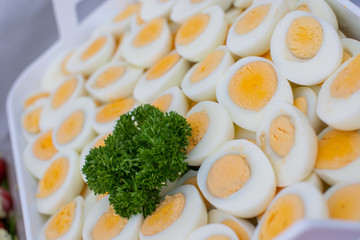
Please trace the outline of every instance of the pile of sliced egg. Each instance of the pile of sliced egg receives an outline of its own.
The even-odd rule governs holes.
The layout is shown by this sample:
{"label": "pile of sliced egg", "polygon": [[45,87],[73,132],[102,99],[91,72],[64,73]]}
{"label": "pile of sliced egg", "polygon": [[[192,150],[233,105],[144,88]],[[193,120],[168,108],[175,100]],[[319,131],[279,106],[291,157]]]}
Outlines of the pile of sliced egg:
{"label": "pile of sliced egg", "polygon": [[[338,28],[338,21],[330,6],[323,0],[144,0],[123,7],[107,22],[96,28],[86,41],[75,49],[60,54],[46,68],[41,83],[41,88],[23,99],[22,131],[27,144],[24,153],[24,163],[31,175],[39,181],[35,195],[37,212],[50,217],[41,230],[39,239],[140,239],[144,240],[179,239],[273,239],[301,219],[323,219],[332,218],[360,222],[360,104],[360,46],[360,42],[345,36]],[[193,169],[162,190],[163,199],[153,214],[146,217],[138,215],[125,219],[117,215],[109,203],[108,196],[96,196],[88,188],[81,169],[91,148],[102,146],[118,118],[141,104],[151,104],[164,112],[175,111],[186,118],[192,129],[186,161]]]}

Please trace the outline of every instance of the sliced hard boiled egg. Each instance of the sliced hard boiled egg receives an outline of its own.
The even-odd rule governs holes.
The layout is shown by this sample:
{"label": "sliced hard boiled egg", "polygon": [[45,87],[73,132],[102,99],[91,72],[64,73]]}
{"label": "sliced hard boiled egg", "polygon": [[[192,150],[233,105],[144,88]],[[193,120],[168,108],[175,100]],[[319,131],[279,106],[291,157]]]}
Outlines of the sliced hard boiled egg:
{"label": "sliced hard boiled egg", "polygon": [[172,42],[172,35],[169,28],[168,24],[166,20],[162,18],[156,18],[146,23],[142,27],[135,31],[131,32],[129,36],[123,39],[123,46],[122,50],[123,56],[126,60],[128,62],[136,66],[144,68],[148,68],[151,66],[162,57],[168,53],[171,48]]}
{"label": "sliced hard boiled egg", "polygon": [[41,102],[45,102],[49,99],[50,93],[45,91],[41,91],[33,93],[32,93],[27,96],[26,97],[23,103],[23,109],[27,109],[28,108],[36,103]]}
{"label": "sliced hard boiled egg", "polygon": [[201,227],[192,232],[189,237],[186,238],[186,240],[238,240],[238,238],[235,232],[229,227],[221,224],[213,223],[212,224],[208,224]]}
{"label": "sliced hard boiled egg", "polygon": [[234,7],[232,8],[226,12],[225,13],[225,18],[227,22],[231,27],[231,23],[232,25],[238,17],[243,11],[243,10],[239,8]]}
{"label": "sliced hard boiled egg", "polygon": [[235,139],[245,139],[252,142],[256,144],[256,132],[249,131],[236,125],[235,126]]}
{"label": "sliced hard boiled egg", "polygon": [[207,100],[212,101],[216,101],[216,88],[217,84],[226,70],[234,63],[234,59],[232,58],[231,54],[227,48],[222,45],[214,51],[206,56],[203,60],[193,66],[186,74],[183,80],[182,79],[181,87],[185,95],[194,101],[202,101]]}
{"label": "sliced hard boiled egg", "polygon": [[178,113],[183,116],[188,112],[189,108],[188,100],[187,99],[183,93],[179,88],[180,87],[173,87],[168,89],[163,92],[155,99],[150,104],[158,108],[164,112],[167,112],[174,111]]}
{"label": "sliced hard boiled egg", "polygon": [[323,183],[318,175],[314,172],[312,172],[309,176],[304,179],[303,182],[306,182],[311,184],[318,189],[321,193],[324,192],[324,187]]}
{"label": "sliced hard boiled egg", "polygon": [[146,0],[142,5],[141,9],[140,10],[140,17],[146,21],[149,21],[155,18],[162,17],[168,17],[170,13],[172,8],[176,3],[179,0]]}
{"label": "sliced hard boiled egg", "polygon": [[177,50],[181,56],[190,61],[197,62],[201,60],[216,49],[219,46],[224,43],[226,35],[227,28],[227,24],[223,10],[218,6],[213,6],[197,14],[192,16],[184,22],[178,30],[175,39],[175,45]]}
{"label": "sliced hard boiled egg", "polygon": [[254,4],[241,14],[230,27],[227,38],[226,45],[231,52],[242,57],[254,55],[260,55],[266,53],[270,48],[270,42],[271,36],[277,24],[286,13],[288,10],[284,0],[264,0]]}
{"label": "sliced hard boiled egg", "polygon": [[90,192],[86,198],[85,197],[84,204],[84,217],[85,221],[87,219],[87,215],[89,214],[91,210],[96,204],[98,202],[108,194],[103,194],[95,195],[93,191],[90,191]]}
{"label": "sliced hard boiled egg", "polygon": [[318,152],[315,167],[315,172],[327,183],[331,185],[345,181],[360,180],[359,170],[360,168],[360,130],[346,131],[341,131],[328,127],[321,132],[318,137]]}
{"label": "sliced hard boiled egg", "polygon": [[131,96],[136,83],[144,71],[140,68],[133,67],[124,62],[112,62],[106,65],[105,65],[97,71],[87,80],[86,85],[86,90],[93,96],[97,99],[104,102],[109,102],[117,99]]}
{"label": "sliced hard boiled egg", "polygon": [[343,38],[342,37],[341,42],[343,46],[343,56],[342,63],[349,59],[350,58],[360,54],[360,42],[356,40],[349,38]]}
{"label": "sliced hard boiled egg", "polygon": [[186,161],[191,166],[200,166],[206,157],[219,148],[224,143],[234,138],[234,129],[233,124],[227,112],[222,106],[215,102],[207,101],[203,101],[192,107],[186,116],[186,121],[191,125],[192,131],[191,129],[192,134],[189,140],[189,144],[187,148],[187,157]]}
{"label": "sliced hard boiled egg", "polygon": [[250,131],[256,131],[264,114],[267,105],[274,100],[279,99],[292,103],[293,101],[293,94],[290,85],[273,63],[266,59],[258,57],[248,57],[241,59],[231,66],[224,74],[222,78],[217,85],[216,94],[218,102],[228,111],[233,122],[239,126]]}
{"label": "sliced hard boiled egg", "polygon": [[174,189],[161,201],[154,213],[146,217],[141,227],[140,234],[140,240],[184,240],[191,232],[207,223],[207,214],[205,205],[198,191],[194,186],[189,185],[185,185]]}
{"label": "sliced hard boiled egg", "polygon": [[140,11],[138,14],[137,12],[136,18],[132,19],[131,23],[130,24],[130,32],[136,31],[147,22],[143,20],[140,15]]}
{"label": "sliced hard boiled egg", "polygon": [[314,85],[322,82],[332,73],[337,69],[341,62],[343,49],[338,34],[330,24],[316,16],[303,11],[295,11],[287,14],[278,24],[275,29],[271,39],[271,56],[273,61],[288,80],[294,83],[302,85]]}
{"label": "sliced hard boiled egg", "polygon": [[277,179],[277,186],[284,187],[301,181],[307,177],[312,171],[315,164],[317,152],[317,137],[307,118],[294,106],[286,102],[278,100],[280,101],[275,101],[267,107],[266,112],[257,131],[256,137],[257,145],[260,146],[269,159],[273,166]]}
{"label": "sliced hard boiled egg", "polygon": [[142,103],[149,103],[158,96],[162,92],[169,88],[176,86],[179,86],[183,78],[189,67],[189,63],[183,58],[174,50],[156,62],[140,79],[135,86],[133,94],[135,99]]}
{"label": "sliced hard boiled egg", "polygon": [[78,170],[79,166],[79,155],[72,151],[64,151],[59,153],[53,157],[50,164],[39,182],[36,197],[36,203],[37,209],[40,213],[50,215],[58,211],[63,205],[67,203],[81,192],[84,183]]}
{"label": "sliced hard boiled egg", "polygon": [[253,2],[253,0],[234,0],[233,3],[233,4],[236,8],[245,9],[251,6]]}
{"label": "sliced hard boiled egg", "polygon": [[29,140],[34,137],[41,132],[40,125],[40,118],[42,114],[46,101],[41,101],[39,100],[27,108],[23,113],[21,118],[22,120],[22,131],[24,136],[26,140]]}

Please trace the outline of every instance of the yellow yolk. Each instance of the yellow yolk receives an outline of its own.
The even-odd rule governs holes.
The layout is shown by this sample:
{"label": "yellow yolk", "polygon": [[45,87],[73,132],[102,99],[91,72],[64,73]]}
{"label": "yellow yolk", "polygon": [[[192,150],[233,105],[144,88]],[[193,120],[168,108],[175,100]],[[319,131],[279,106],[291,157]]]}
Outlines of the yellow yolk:
{"label": "yellow yolk", "polygon": [[24,108],[27,108],[32,105],[38,100],[44,98],[46,98],[50,96],[50,94],[46,92],[42,93],[35,94],[26,99],[24,103]]}
{"label": "yellow yolk", "polygon": [[277,200],[267,211],[265,214],[264,219],[260,228],[260,235],[259,239],[264,240],[268,240],[272,239],[292,225],[292,224],[301,219],[304,218],[304,206],[301,197],[295,194],[289,194],[279,197]]}
{"label": "yellow yolk", "polygon": [[106,44],[107,40],[106,37],[99,37],[91,43],[89,47],[82,53],[81,58],[84,62],[93,56],[102,49],[102,47]]}
{"label": "yellow yolk", "polygon": [[68,173],[69,167],[69,161],[68,159],[64,157],[60,157],[53,161],[44,174],[42,178],[39,182],[38,194],[36,194],[36,197],[41,198],[45,198],[50,196],[59,189],[65,180]]}
{"label": "yellow yolk", "polygon": [[269,142],[271,147],[275,153],[281,157],[286,157],[291,150],[291,149],[294,143],[295,137],[295,128],[291,121],[289,117],[285,116],[281,116],[276,118],[272,121],[269,131]]}
{"label": "yellow yolk", "polygon": [[119,22],[131,16],[139,11],[141,7],[141,4],[139,3],[135,4],[131,4],[127,6],[127,8],[120,13],[115,17],[113,21],[115,22]]}
{"label": "yellow yolk", "polygon": [[97,201],[99,201],[108,195],[108,193],[104,193],[106,194],[101,194],[97,195]]}
{"label": "yellow yolk", "polygon": [[58,130],[56,136],[56,141],[60,144],[62,145],[67,144],[70,142],[80,134],[83,128],[84,123],[85,119],[85,115],[83,111],[79,110],[71,114],[68,118],[63,121]]}
{"label": "yellow yolk", "polygon": [[202,32],[206,29],[210,20],[210,16],[208,14],[204,14],[200,13],[190,17],[180,28],[177,33],[176,36],[175,42],[180,45],[186,45],[192,42],[198,37],[200,36]]}
{"label": "yellow yolk", "polygon": [[188,124],[190,124],[192,130],[191,131],[191,135],[189,139],[189,144],[187,148],[187,152],[190,152],[201,140],[204,136],[207,131],[209,124],[209,118],[206,113],[207,112],[201,111],[203,112],[196,112],[186,117]]}
{"label": "yellow yolk", "polygon": [[133,45],[136,47],[142,47],[147,45],[158,39],[161,33],[164,28],[165,23],[164,19],[160,18],[156,18],[147,23],[147,25],[145,26],[138,32],[133,41]]}
{"label": "yellow yolk", "polygon": [[333,218],[348,220],[356,221],[360,221],[360,184],[353,184],[344,187],[338,190],[328,199],[327,204],[329,211],[330,217]]}
{"label": "yellow yolk", "polygon": [[110,122],[117,119],[118,118],[123,114],[127,113],[133,106],[135,102],[132,98],[126,98],[124,99],[118,100],[107,104],[100,109],[97,113],[95,117],[95,120],[99,123],[105,123]]}
{"label": "yellow yolk", "polygon": [[302,96],[297,98],[294,101],[294,106],[300,110],[303,114],[307,116],[308,105],[307,100],[305,97]]}
{"label": "yellow yolk", "polygon": [[170,94],[165,94],[156,99],[152,104],[155,107],[159,108],[161,111],[166,112],[170,106],[172,102],[172,95]]}
{"label": "yellow yolk", "polygon": [[347,52],[349,51],[343,50],[343,56],[341,64],[342,63],[343,63],[347,60],[352,57],[351,53]]}
{"label": "yellow yolk", "polygon": [[224,235],[216,235],[206,238],[206,240],[232,240],[230,238]]}
{"label": "yellow yolk", "polygon": [[48,225],[45,230],[45,235],[47,239],[57,239],[61,237],[68,232],[72,225],[73,220],[75,216],[76,205],[74,201],[73,201],[62,207],[58,213],[51,219]]}
{"label": "yellow yolk", "polygon": [[66,74],[64,75],[69,75],[71,74],[68,70],[66,66],[67,66],[67,63],[71,56],[72,56],[73,52],[69,52],[71,53],[68,53],[62,61],[61,64],[61,69],[62,73]]}
{"label": "yellow yolk", "polygon": [[108,133],[110,134],[107,134],[97,140],[93,146],[93,148],[98,148],[100,146],[105,146],[105,139],[107,139],[107,137],[112,133]]}
{"label": "yellow yolk", "polygon": [[57,151],[53,144],[52,137],[52,130],[49,131],[45,133],[36,140],[33,145],[33,153],[35,156],[36,157],[42,160],[50,160],[57,152]]}
{"label": "yellow yolk", "polygon": [[268,59],[269,61],[273,61],[271,55],[270,51],[269,51],[264,54],[259,57],[262,57]]}
{"label": "yellow yolk", "polygon": [[120,233],[125,227],[128,221],[127,219],[121,217],[115,213],[114,209],[110,206],[107,211],[101,216],[95,225],[92,231],[92,239],[95,240],[108,240],[112,239],[118,235],[120,234]]}
{"label": "yellow yolk", "polygon": [[309,8],[306,4],[303,4],[299,6],[296,10],[303,11],[310,13],[310,9]]}
{"label": "yellow yolk", "polygon": [[107,69],[98,76],[92,86],[92,87],[97,88],[104,88],[112,84],[117,80],[123,76],[126,70],[124,66],[112,66]]}
{"label": "yellow yolk", "polygon": [[287,46],[293,55],[298,58],[303,59],[309,59],[315,56],[318,52],[321,47],[323,40],[323,30],[321,25],[314,17],[304,16],[306,17],[301,17],[294,19],[289,28],[287,32],[286,42]]}
{"label": "yellow yolk", "polygon": [[235,28],[235,32],[238,34],[246,34],[250,32],[260,25],[268,13],[270,9],[270,4],[268,5],[262,5],[254,8],[249,11],[242,16],[236,23]]}
{"label": "yellow yolk", "polygon": [[352,162],[359,157],[360,153],[360,134],[356,131],[346,131],[332,130],[323,135],[323,136],[318,142],[318,153],[315,168],[322,169],[338,169],[344,167]]}
{"label": "yellow yolk", "polygon": [[211,205],[207,199],[203,196],[202,192],[201,192],[197,182],[197,178],[198,177],[194,176],[192,177],[191,177],[185,180],[183,184],[181,185],[192,185],[196,187],[202,197],[207,208],[208,209],[210,209]]}
{"label": "yellow yolk", "polygon": [[165,198],[159,205],[156,210],[152,215],[146,217],[143,223],[141,228],[141,232],[146,236],[154,235],[164,230],[176,221],[180,216],[185,206],[185,200],[186,202],[185,196],[181,193],[176,193],[175,195],[167,196]]}
{"label": "yellow yolk", "polygon": [[53,109],[57,109],[60,107],[71,97],[75,90],[77,86],[77,79],[75,78],[71,78],[65,82],[60,86],[59,87],[54,94],[51,100],[52,107]]}
{"label": "yellow yolk", "polygon": [[358,54],[349,64],[338,73],[335,79],[331,84],[330,88],[330,92],[333,97],[342,98],[347,98],[351,96],[351,95],[359,90],[360,90],[360,54]]}
{"label": "yellow yolk", "polygon": [[152,80],[157,79],[167,73],[180,59],[180,55],[176,53],[172,53],[167,55],[154,64],[149,70],[146,75],[146,79],[148,80]]}
{"label": "yellow yolk", "polygon": [[275,93],[277,86],[277,75],[275,70],[268,62],[258,61],[249,63],[240,68],[233,76],[230,81],[228,87],[228,92],[231,99],[234,103],[242,108],[249,110],[259,110],[265,106],[271,99]]}
{"label": "yellow yolk", "polygon": [[228,197],[242,188],[250,178],[250,168],[245,158],[245,157],[235,154],[229,154],[222,157],[216,161],[210,169],[207,178],[207,187],[212,195],[219,198],[226,198]]}
{"label": "yellow yolk", "polygon": [[244,229],[244,228],[239,225],[238,223],[233,220],[229,219],[227,219],[222,222],[221,223],[229,227],[236,233],[237,237],[241,240],[250,240],[250,238],[248,234]]}
{"label": "yellow yolk", "polygon": [[39,120],[42,112],[42,106],[31,111],[24,116],[23,121],[23,126],[25,130],[29,133],[34,134],[36,134],[40,132],[39,124]]}
{"label": "yellow yolk", "polygon": [[202,80],[208,76],[218,67],[222,60],[225,53],[223,50],[219,50],[215,51],[210,54],[198,64],[191,76],[190,79],[191,82],[198,82]]}

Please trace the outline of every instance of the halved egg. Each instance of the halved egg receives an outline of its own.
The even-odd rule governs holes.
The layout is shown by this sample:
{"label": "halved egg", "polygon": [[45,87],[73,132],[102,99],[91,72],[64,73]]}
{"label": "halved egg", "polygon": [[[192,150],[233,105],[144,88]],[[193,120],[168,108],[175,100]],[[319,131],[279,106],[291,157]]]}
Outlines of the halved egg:
{"label": "halved egg", "polygon": [[140,10],[140,17],[146,21],[149,21],[155,18],[162,17],[163,17],[167,18],[169,15],[173,6],[177,3],[177,0],[146,0],[142,5],[141,9]]}
{"label": "halved egg", "polygon": [[124,61],[124,60],[122,52],[123,44],[125,38],[129,36],[130,32],[131,31],[126,31],[126,32],[122,34],[122,35],[118,37],[116,46],[114,52],[113,56],[111,58],[110,62],[120,62]]}
{"label": "halved egg", "polygon": [[132,32],[136,31],[146,23],[147,22],[143,20],[140,15],[140,13],[139,11],[136,15],[136,18],[133,18],[130,24],[130,32]]}
{"label": "halved egg", "polygon": [[85,86],[84,78],[80,75],[72,76],[65,79],[63,81],[55,90],[51,95],[49,101],[47,101],[43,108],[43,110],[39,120],[39,125],[41,130],[47,130],[53,127],[57,119],[61,117],[64,113],[74,102],[77,99],[85,94],[85,89],[84,84]]}
{"label": "halved egg", "polygon": [[344,62],[338,70],[334,73],[325,81],[320,90],[317,105],[317,113],[320,119],[328,125],[339,130],[355,130],[360,128],[360,105],[359,107],[360,95],[360,53]]}
{"label": "halved egg", "polygon": [[67,203],[81,192],[84,183],[78,170],[79,166],[79,155],[73,151],[63,151],[55,155],[51,160],[51,162],[39,182],[36,195],[36,205],[37,209],[40,213],[48,215],[53,214],[59,210],[63,205]]}
{"label": "halved egg", "polygon": [[96,203],[88,214],[86,219],[84,225],[82,232],[82,236],[84,240],[135,240],[139,239],[139,233],[141,225],[144,217],[140,214],[133,216],[129,219],[123,218],[115,213],[114,209],[109,203],[109,198],[110,197],[106,196]]}
{"label": "halved egg", "polygon": [[231,118],[234,123],[241,127],[254,132],[257,130],[267,105],[276,99],[280,99],[293,104],[293,94],[289,83],[273,63],[266,59],[258,57],[246,57],[241,59],[231,66],[224,74],[222,78],[217,85],[216,94],[218,102],[228,111]]}
{"label": "halved egg", "polygon": [[256,144],[256,132],[253,132],[240,127],[236,125],[235,126],[235,139],[245,139],[252,142]]}
{"label": "halved egg", "polygon": [[273,61],[288,80],[294,83],[302,85],[314,85],[322,82],[337,69],[341,62],[343,49],[338,35],[336,31],[330,24],[318,17],[304,11],[295,11],[287,14],[278,24],[275,29],[271,39],[271,56]]}
{"label": "halved egg", "polygon": [[315,187],[308,183],[297,183],[280,191],[270,204],[255,230],[254,236],[253,240],[259,240],[272,239],[274,238],[293,225],[298,221],[305,219],[326,219],[328,216],[328,212],[326,207],[326,203],[322,195]]}
{"label": "halved egg", "polygon": [[349,38],[343,38],[342,37],[341,42],[343,46],[343,56],[342,63],[343,63],[350,58],[360,54],[360,42],[356,40]]}
{"label": "halved egg", "polygon": [[359,206],[360,198],[360,181],[358,180],[356,181],[347,181],[336,184],[327,190],[324,196],[327,202],[327,206],[329,211],[329,217],[340,220],[354,221],[359,222],[360,220],[360,204]]}
{"label": "halved egg", "polygon": [[270,42],[271,36],[277,24],[286,13],[288,11],[286,3],[282,0],[264,0],[253,4],[238,17],[232,25],[229,30],[226,42],[226,45],[231,52],[241,57],[265,54],[270,48]]}
{"label": "halved egg", "polygon": [[229,227],[235,232],[239,240],[250,240],[252,236],[255,229],[255,228],[249,221],[235,217],[228,213],[222,211],[218,209],[214,209],[208,212],[208,220],[209,224],[214,223],[220,223]]}
{"label": "halved egg", "polygon": [[225,18],[228,24],[230,24],[229,26],[230,28],[231,24],[233,24],[238,17],[243,11],[243,9],[234,7],[225,12]]}
{"label": "halved egg", "polygon": [[208,101],[204,101],[197,104],[187,113],[186,118],[192,129],[191,131],[192,135],[189,139],[189,144],[187,148],[187,157],[186,161],[191,166],[200,166],[204,160],[208,156],[226,142],[234,138],[234,126],[227,112],[222,106],[215,102]]}
{"label": "halved egg", "polygon": [[112,62],[106,65],[105,65],[97,71],[87,80],[86,85],[86,90],[93,96],[97,99],[104,102],[109,102],[118,99],[132,96],[133,88],[144,71],[140,68],[133,67],[124,62]]}
{"label": "halved egg", "polygon": [[207,100],[212,101],[216,101],[216,87],[221,78],[225,72],[234,62],[230,52],[223,44],[214,51],[208,55],[201,61],[193,66],[191,68],[186,74],[182,81],[181,87],[185,95],[194,101],[202,101]]}
{"label": "halved egg", "polygon": [[314,172],[312,172],[309,176],[304,179],[303,182],[306,182],[311,184],[315,187],[322,193],[324,191],[324,187],[323,183],[318,175]]}
{"label": "halved egg", "polygon": [[275,194],[276,182],[274,171],[269,161],[263,152],[255,144],[245,140],[233,140],[227,142],[218,150],[206,158],[200,167],[197,178],[198,184],[201,191],[205,197],[213,206],[234,216],[245,218],[249,218],[254,217],[263,212],[268,205]]}
{"label": "halved egg", "polygon": [[40,118],[44,108],[44,106],[46,103],[46,101],[37,101],[26,109],[25,110],[22,114],[21,121],[23,134],[26,140],[29,140],[34,137],[41,132],[40,125]]}
{"label": "halved egg", "polygon": [[100,135],[108,132],[113,131],[115,125],[120,116],[128,112],[137,106],[138,106],[138,103],[132,98],[123,98],[125,99],[120,99],[103,105],[96,109],[95,114],[95,116],[91,122],[92,122],[92,126],[95,131]]}
{"label": "halved egg", "polygon": [[23,109],[26,109],[35,104],[39,102],[45,102],[49,99],[50,93],[50,92],[43,91],[40,91],[32,93],[28,95],[27,95],[23,103]]}
{"label": "halved egg", "polygon": [[48,131],[40,133],[31,140],[26,147],[24,153],[24,163],[28,170],[35,178],[40,179],[43,175],[50,163],[50,161],[55,155],[58,151],[54,145],[52,135],[53,130],[48,130]]}
{"label": "halved egg", "polygon": [[77,151],[81,151],[81,149],[95,137],[95,133],[91,126],[93,118],[95,114],[95,103],[91,98],[87,97],[81,97],[74,101],[73,103],[67,110],[57,121],[55,125],[52,137],[55,147],[61,151],[64,150],[71,149]]}
{"label": "halved egg", "polygon": [[229,227],[221,224],[213,223],[212,224],[208,224],[201,227],[192,232],[189,237],[186,238],[186,240],[238,240],[238,238],[235,232]]}
{"label": "halved egg", "polygon": [[189,63],[183,58],[174,50],[156,62],[140,79],[135,86],[133,94],[135,99],[142,103],[150,103],[154,99],[162,92],[169,88],[176,86],[179,86],[183,78],[189,67]]}
{"label": "halved egg", "polygon": [[166,196],[163,199],[153,214],[150,215],[145,218],[140,231],[140,240],[184,240],[191,232],[207,223],[207,212],[203,201],[198,191],[194,186],[189,185],[185,185],[174,189]]}
{"label": "halved egg", "polygon": [[161,111],[166,112],[174,111],[180,114],[181,115],[185,116],[189,109],[188,101],[187,99],[181,90],[177,86],[168,89],[163,92],[155,99],[150,104],[160,109]]}
{"label": "halved egg", "polygon": [[129,36],[123,39],[123,46],[122,50],[123,56],[126,60],[128,62],[136,66],[144,68],[148,68],[165,55],[170,51],[172,43],[172,35],[169,28],[168,24],[166,20],[162,18],[156,18],[146,23],[142,27],[135,31],[131,32]]}
{"label": "halved egg", "polygon": [[318,152],[315,167],[315,172],[327,183],[331,185],[341,182],[346,181],[360,180],[359,170],[360,168],[360,130],[346,131],[337,130],[330,127],[328,127],[321,132],[318,137]]}
{"label": "halved egg", "polygon": [[177,50],[181,56],[190,61],[197,62],[201,60],[216,49],[219,45],[223,44],[226,36],[227,28],[227,24],[223,10],[218,6],[212,6],[197,14],[192,16],[185,21],[177,31],[175,39],[175,45]]}
{"label": "halved egg", "polygon": [[311,173],[315,164],[317,152],[317,137],[307,118],[294,106],[286,102],[278,100],[280,101],[275,101],[267,107],[266,111],[257,131],[256,138],[257,145],[260,146],[269,159],[273,166],[277,179],[277,186],[284,187],[301,181]]}
{"label": "halved egg", "polygon": [[84,217],[85,221],[87,219],[87,215],[89,214],[91,210],[100,200],[106,196],[107,196],[107,194],[103,194],[95,195],[93,191],[90,191],[90,192],[86,198],[85,197],[84,204]]}
{"label": "halved egg", "polygon": [[110,60],[115,48],[116,44],[114,37],[110,33],[106,33],[96,36],[92,37],[82,44],[71,56],[67,62],[66,67],[70,73],[81,74],[88,76],[95,72],[99,68]]}
{"label": "halved egg", "polygon": [[236,8],[245,9],[251,6],[253,2],[253,0],[234,0],[233,3],[233,4]]}
{"label": "halved egg", "polygon": [[54,215],[49,218],[42,228],[38,239],[41,240],[55,239],[62,240],[77,239],[81,239],[81,232],[83,227],[84,217],[83,205],[84,199],[80,196],[78,196],[68,203],[63,205],[60,210],[55,213]]}

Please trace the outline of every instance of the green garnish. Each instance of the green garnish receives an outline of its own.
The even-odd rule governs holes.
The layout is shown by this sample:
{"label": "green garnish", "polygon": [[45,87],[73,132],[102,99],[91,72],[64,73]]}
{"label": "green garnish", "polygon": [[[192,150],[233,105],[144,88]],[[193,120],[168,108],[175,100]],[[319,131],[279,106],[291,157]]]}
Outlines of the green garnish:
{"label": "green garnish", "polygon": [[146,216],[152,213],[156,208],[159,203],[161,198],[159,194],[162,187],[166,185],[167,180],[174,181],[187,170],[186,156],[186,148],[189,144],[188,139],[191,134],[191,128],[184,117],[175,112],[165,113],[158,109],[150,105],[144,105],[136,108],[132,111],[121,116],[116,125],[112,134],[105,141],[105,146],[91,149],[89,153],[86,157],[86,162],[82,170],[86,177],[89,188],[97,194],[109,193],[109,200],[117,214],[125,218],[129,218],[133,215],[140,213]]}

